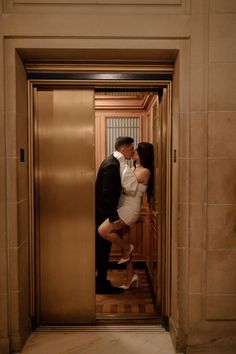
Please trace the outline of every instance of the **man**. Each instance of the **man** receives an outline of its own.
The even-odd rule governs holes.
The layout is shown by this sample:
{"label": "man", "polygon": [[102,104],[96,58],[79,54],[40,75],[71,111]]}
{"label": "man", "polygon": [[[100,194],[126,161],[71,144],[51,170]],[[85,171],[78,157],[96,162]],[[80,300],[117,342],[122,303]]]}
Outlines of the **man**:
{"label": "man", "polygon": [[[121,186],[120,169],[120,165],[118,160],[112,154],[104,160],[101,164],[97,175],[95,191],[96,221],[96,266],[97,270],[96,283],[96,294],[117,294],[123,292],[124,289],[113,287],[111,283],[107,278],[107,277],[111,247],[111,243],[100,236],[97,231],[99,226],[108,218],[110,223],[113,225],[114,230],[120,230],[122,222],[119,218],[117,211],[118,203],[122,188]],[[117,137],[115,145],[115,149],[124,155],[125,159],[130,160],[134,153],[134,140],[130,137]]]}

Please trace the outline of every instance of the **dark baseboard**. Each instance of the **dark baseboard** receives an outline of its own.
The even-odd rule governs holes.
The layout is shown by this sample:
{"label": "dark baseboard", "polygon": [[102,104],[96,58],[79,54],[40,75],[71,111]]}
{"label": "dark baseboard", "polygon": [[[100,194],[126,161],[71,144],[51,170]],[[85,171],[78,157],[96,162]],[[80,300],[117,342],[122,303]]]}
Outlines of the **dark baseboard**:
{"label": "dark baseboard", "polygon": [[161,320],[162,327],[166,329],[168,332],[169,330],[169,317],[165,315],[162,316],[162,322]]}

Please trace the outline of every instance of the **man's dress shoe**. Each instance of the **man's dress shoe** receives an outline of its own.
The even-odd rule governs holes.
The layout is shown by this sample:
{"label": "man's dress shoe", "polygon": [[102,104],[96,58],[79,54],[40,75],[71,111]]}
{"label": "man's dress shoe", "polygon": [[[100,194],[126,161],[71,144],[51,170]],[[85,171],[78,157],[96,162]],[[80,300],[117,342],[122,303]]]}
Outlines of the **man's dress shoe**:
{"label": "man's dress shoe", "polygon": [[96,294],[122,294],[124,289],[112,286],[111,282],[108,280],[104,283],[100,283],[96,281]]}

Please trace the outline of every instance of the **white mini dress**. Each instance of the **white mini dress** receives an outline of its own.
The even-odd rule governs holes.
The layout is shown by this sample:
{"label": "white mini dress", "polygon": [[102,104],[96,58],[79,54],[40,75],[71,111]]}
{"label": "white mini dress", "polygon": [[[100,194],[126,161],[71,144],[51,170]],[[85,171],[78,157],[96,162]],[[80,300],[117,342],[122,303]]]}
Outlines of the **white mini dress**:
{"label": "white mini dress", "polygon": [[137,222],[140,216],[140,212],[143,193],[147,191],[147,186],[143,184],[139,183],[138,182],[137,188],[135,194],[127,194],[124,190],[120,197],[118,205],[118,209],[117,211],[120,218],[126,224],[130,226]]}
{"label": "white mini dress", "polygon": [[124,156],[120,152],[116,151],[113,154],[115,158],[119,161],[120,165],[121,184],[123,189],[119,200],[118,207],[117,211],[120,218],[126,224],[130,226],[137,222],[140,216],[140,212],[141,208],[142,198],[147,189],[148,186],[138,182],[133,169],[128,166],[125,162]]}

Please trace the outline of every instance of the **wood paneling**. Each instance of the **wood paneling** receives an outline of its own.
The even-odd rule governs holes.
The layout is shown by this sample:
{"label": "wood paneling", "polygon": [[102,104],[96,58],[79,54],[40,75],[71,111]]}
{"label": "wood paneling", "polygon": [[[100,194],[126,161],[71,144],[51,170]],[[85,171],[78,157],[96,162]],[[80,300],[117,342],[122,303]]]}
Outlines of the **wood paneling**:
{"label": "wood paneling", "polygon": [[[153,94],[148,95],[140,92],[138,95],[127,94],[119,95],[110,94],[110,100],[109,97],[109,93],[103,93],[102,95],[96,94],[95,99],[95,106],[98,106],[98,97],[102,97],[103,101],[103,106],[108,109],[100,110],[96,108],[95,115],[95,133],[96,155],[96,169],[98,170],[100,164],[106,156],[106,142],[105,123],[106,117],[119,117],[124,118],[135,117],[139,117],[140,121],[140,141],[152,141],[153,108],[157,96]],[[146,198],[144,195],[142,206],[140,220],[134,225],[130,229],[129,233],[125,237],[135,246],[133,254],[133,259],[137,261],[147,261],[150,250],[149,239],[150,239],[149,224],[149,210]],[[119,248],[114,245],[112,245],[111,260],[117,261],[121,256],[121,252]],[[134,96],[136,101],[136,109],[130,110],[125,110],[128,101],[134,101]],[[111,110],[111,103],[116,101],[116,105],[119,100],[121,109]],[[145,109],[139,109],[142,105]]]}

